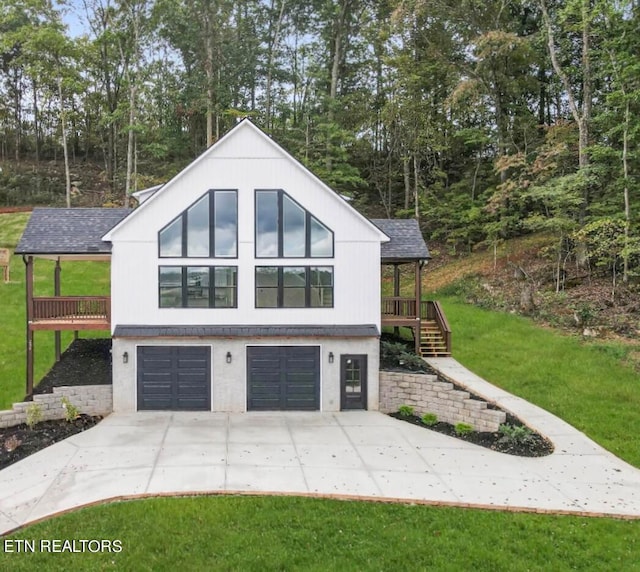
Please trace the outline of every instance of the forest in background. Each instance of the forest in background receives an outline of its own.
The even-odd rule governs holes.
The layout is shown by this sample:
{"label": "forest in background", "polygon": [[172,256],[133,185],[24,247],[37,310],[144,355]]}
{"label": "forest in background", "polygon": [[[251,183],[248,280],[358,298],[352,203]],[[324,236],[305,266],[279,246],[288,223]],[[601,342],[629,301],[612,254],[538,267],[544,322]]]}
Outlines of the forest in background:
{"label": "forest in background", "polygon": [[[640,3],[636,0],[457,0],[79,0],[69,3],[46,0],[0,0],[0,205],[79,204],[99,186],[99,204],[123,204],[129,192],[166,181],[246,115],[336,190],[353,197],[353,204],[368,216],[417,217],[428,239],[444,244],[450,252],[469,251],[479,244],[494,248],[506,239],[544,230],[549,238],[548,258],[554,269],[555,290],[563,290],[569,266],[578,274],[599,270],[615,283],[631,281],[638,270],[640,247],[638,220],[640,152]],[[71,10],[83,24],[83,35],[71,35],[63,16]]]}

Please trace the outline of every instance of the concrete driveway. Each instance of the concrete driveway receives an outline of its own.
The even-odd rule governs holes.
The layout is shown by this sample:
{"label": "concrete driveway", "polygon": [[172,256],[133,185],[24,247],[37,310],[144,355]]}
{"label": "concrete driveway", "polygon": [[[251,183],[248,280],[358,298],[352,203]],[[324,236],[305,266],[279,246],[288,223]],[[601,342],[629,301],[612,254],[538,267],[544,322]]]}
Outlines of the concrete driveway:
{"label": "concrete driveway", "polygon": [[640,471],[622,461],[555,416],[482,380],[450,358],[438,358],[436,365],[444,375],[515,414],[554,443],[556,452],[544,458],[522,458],[495,452],[388,417],[382,413],[361,411],[334,413],[307,412],[239,413],[142,412],[124,415],[111,414],[98,425],[0,471],[0,535],[37,519],[101,500],[149,495],[212,492],[279,493],[400,500],[433,504],[640,518]]}

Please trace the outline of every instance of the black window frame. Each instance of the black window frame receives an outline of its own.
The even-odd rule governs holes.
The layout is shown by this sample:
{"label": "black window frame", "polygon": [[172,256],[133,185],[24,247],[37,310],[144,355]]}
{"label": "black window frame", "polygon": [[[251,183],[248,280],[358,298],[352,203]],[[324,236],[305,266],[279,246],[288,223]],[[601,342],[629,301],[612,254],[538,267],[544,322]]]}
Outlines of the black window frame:
{"label": "black window frame", "polygon": [[[268,189],[255,189],[254,196],[254,257],[257,259],[276,259],[283,258],[288,260],[303,259],[331,259],[335,258],[335,234],[333,230],[316,216],[298,202],[283,189]],[[258,255],[258,193],[262,192],[273,192],[277,193],[277,255],[272,256]],[[284,256],[284,250],[284,195],[305,213],[305,254],[300,256]],[[311,219],[315,219],[318,223],[329,231],[331,235],[331,256],[315,256],[311,254]]]}
{"label": "black window frame", "polygon": [[[256,265],[254,271],[254,307],[257,309],[333,309],[335,306],[335,298],[334,265],[295,265],[285,266],[263,265]],[[284,299],[284,269],[287,268],[304,268],[305,272],[305,306],[284,306]],[[311,274],[312,270],[317,268],[330,268],[331,272],[332,282],[330,287],[332,291],[331,302],[331,306],[315,306],[311,305],[311,289],[318,286],[311,283]],[[262,268],[277,269],[277,286],[258,286],[258,270]],[[276,306],[258,306],[258,288],[266,288],[277,289]],[[324,287],[329,288],[329,286]]]}
{"label": "black window frame", "polygon": [[[219,265],[213,266],[192,264],[194,265],[160,265],[158,268],[158,309],[237,309],[238,305],[238,266],[232,265]],[[188,298],[188,268],[208,268],[209,278],[208,306],[188,306]],[[181,269],[181,306],[161,306],[162,297],[161,274],[163,268],[177,268]],[[220,268],[231,268],[235,270],[235,282],[233,286],[215,287],[215,270]],[[216,288],[233,288],[233,305],[229,306],[223,306],[215,305],[215,294]]]}
{"label": "black window frame", "polygon": [[[224,259],[232,260],[238,258],[239,243],[238,238],[239,233],[238,189],[210,189],[199,197],[177,216],[170,221],[158,231],[158,259],[187,258],[191,260],[216,259]],[[236,200],[235,256],[227,256],[215,255],[215,194],[221,192],[234,192]],[[205,197],[207,194],[209,198],[209,255],[188,256],[188,211]],[[176,256],[161,255],[161,233],[173,224],[180,219],[182,220],[181,237],[181,256]]]}

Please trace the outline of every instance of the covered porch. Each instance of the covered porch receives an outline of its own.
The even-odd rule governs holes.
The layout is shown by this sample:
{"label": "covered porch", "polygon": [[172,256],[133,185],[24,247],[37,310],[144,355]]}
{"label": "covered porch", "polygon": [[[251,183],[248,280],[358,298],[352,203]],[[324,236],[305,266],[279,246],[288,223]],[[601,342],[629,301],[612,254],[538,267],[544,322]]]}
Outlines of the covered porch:
{"label": "covered porch", "polygon": [[[111,331],[111,296],[82,295],[78,296],[70,295],[62,296],[62,264],[77,261],[98,261],[109,262],[111,258],[111,245],[100,240],[103,235],[129,213],[130,209],[85,208],[67,209],[38,208],[34,210],[15,252],[16,256],[21,255],[25,265],[26,279],[26,396],[32,396],[34,386],[35,331],[53,331],[55,360],[59,362],[62,352],[61,331],[73,331],[76,339],[81,331]],[[35,294],[34,266],[37,259],[52,260],[54,264],[52,280],[53,284],[53,296],[39,296]]]}
{"label": "covered porch", "polygon": [[[411,330],[415,345],[416,354],[426,357],[451,356],[451,329],[439,301],[422,300],[422,275],[424,267],[431,257],[416,220],[375,219],[371,220],[392,240],[383,244],[381,250],[381,268],[391,267],[393,272],[393,296],[382,296],[381,309],[381,326],[393,326],[397,333],[400,327],[406,327]],[[401,296],[401,292],[406,290],[408,285],[413,292],[413,296]],[[403,284],[408,273],[411,284]],[[408,267],[410,271],[401,272]]]}

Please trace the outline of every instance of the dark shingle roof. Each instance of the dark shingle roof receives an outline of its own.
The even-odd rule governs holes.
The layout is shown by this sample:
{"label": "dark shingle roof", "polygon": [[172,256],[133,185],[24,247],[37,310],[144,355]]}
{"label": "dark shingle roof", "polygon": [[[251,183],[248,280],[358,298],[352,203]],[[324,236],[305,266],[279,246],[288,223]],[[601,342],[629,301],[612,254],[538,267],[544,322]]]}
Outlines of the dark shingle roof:
{"label": "dark shingle roof", "polygon": [[381,244],[381,257],[383,261],[400,260],[422,260],[431,258],[426,244],[419,227],[418,221],[414,219],[371,219],[371,222],[390,238],[390,241]]}
{"label": "dark shingle roof", "polygon": [[324,337],[375,337],[379,336],[378,328],[374,325],[359,325],[325,326],[320,325],[298,326],[193,326],[186,325],[175,326],[117,325],[114,332],[114,337],[133,338],[158,337],[297,337],[301,336]]}
{"label": "dark shingle roof", "polygon": [[38,208],[34,209],[23,234],[15,250],[15,254],[108,254],[111,250],[111,243],[102,241],[102,236],[129,214],[133,209],[123,208]]}

